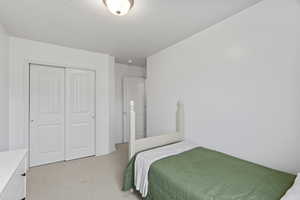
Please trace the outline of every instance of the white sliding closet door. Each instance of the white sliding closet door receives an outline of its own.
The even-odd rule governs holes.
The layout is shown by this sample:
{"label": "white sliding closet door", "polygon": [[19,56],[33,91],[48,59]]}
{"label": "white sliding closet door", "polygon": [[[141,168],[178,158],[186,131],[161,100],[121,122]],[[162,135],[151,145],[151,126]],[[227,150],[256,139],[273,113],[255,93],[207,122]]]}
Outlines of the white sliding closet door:
{"label": "white sliding closet door", "polygon": [[30,65],[30,166],[35,166],[58,161],[64,160],[64,131],[65,125],[64,118],[65,120],[64,107],[65,103],[64,94],[64,69],[37,65]]}
{"label": "white sliding closet door", "polygon": [[66,69],[66,149],[66,160],[68,160],[95,155],[95,73],[91,71],[77,70],[70,69]]}

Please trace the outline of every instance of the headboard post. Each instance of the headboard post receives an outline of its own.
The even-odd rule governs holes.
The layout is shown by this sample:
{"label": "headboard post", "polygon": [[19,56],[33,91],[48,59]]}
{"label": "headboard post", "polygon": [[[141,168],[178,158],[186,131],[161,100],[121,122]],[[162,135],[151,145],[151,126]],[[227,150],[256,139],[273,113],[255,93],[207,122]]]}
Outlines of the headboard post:
{"label": "headboard post", "polygon": [[181,134],[183,140],[184,138],[184,106],[182,102],[180,101],[179,100],[177,104],[176,121],[176,132],[180,134]]}
{"label": "headboard post", "polygon": [[135,154],[136,153],[135,148],[136,133],[135,128],[136,130],[135,123],[135,119],[136,117],[134,109],[134,101],[130,101],[130,131],[129,136],[130,134],[129,139],[129,158],[132,158]]}

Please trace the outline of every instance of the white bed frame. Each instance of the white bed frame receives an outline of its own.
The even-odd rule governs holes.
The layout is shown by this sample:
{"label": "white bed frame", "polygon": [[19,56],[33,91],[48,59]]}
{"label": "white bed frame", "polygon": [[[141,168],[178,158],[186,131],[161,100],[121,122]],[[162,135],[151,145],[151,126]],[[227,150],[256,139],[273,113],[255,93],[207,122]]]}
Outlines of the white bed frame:
{"label": "white bed frame", "polygon": [[134,101],[130,101],[130,128],[129,149],[129,160],[137,153],[141,151],[160,146],[182,141],[184,140],[184,105],[179,101],[177,105],[176,120],[176,131],[158,136],[151,137],[140,139],[136,139],[136,117],[134,109]]}

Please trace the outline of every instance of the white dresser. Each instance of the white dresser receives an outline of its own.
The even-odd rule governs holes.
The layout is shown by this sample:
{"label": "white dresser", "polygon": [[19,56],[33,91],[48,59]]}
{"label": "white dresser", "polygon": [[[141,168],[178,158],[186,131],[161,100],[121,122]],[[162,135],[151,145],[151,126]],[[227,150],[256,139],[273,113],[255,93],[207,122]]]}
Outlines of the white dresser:
{"label": "white dresser", "polygon": [[26,196],[26,169],[27,155],[27,151],[25,150],[18,150],[14,151],[0,152],[0,200],[25,200]]}

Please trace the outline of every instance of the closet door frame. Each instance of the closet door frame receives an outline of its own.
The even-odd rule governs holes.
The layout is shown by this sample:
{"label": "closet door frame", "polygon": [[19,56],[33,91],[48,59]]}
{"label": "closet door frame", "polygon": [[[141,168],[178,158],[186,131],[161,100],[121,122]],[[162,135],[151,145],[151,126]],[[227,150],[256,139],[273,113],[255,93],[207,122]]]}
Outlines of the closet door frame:
{"label": "closet door frame", "polygon": [[[95,120],[94,127],[94,144],[95,142],[94,148],[95,156],[97,156],[97,126],[96,128],[97,120],[97,88],[97,70],[96,70],[91,67],[85,66],[87,67],[83,67],[71,65],[48,61],[44,61],[33,59],[25,59],[24,66],[24,71],[26,75],[25,77],[24,84],[24,88],[26,88],[24,95],[25,99],[24,100],[24,108],[25,114],[24,118],[25,120],[25,132],[24,145],[27,150],[28,148],[28,153],[26,165],[26,170],[28,170],[30,166],[30,150],[29,152],[30,146],[30,98],[30,65],[40,65],[50,67],[68,69],[81,70],[86,71],[90,71],[94,72],[95,76],[94,82],[95,84],[94,90],[95,94],[94,95],[95,98],[94,103],[95,101],[94,109],[95,117],[94,122]],[[64,150],[65,154],[64,156],[66,162],[66,149],[65,152]],[[11,147],[11,144],[8,145]],[[65,75],[66,77],[66,72]]]}

